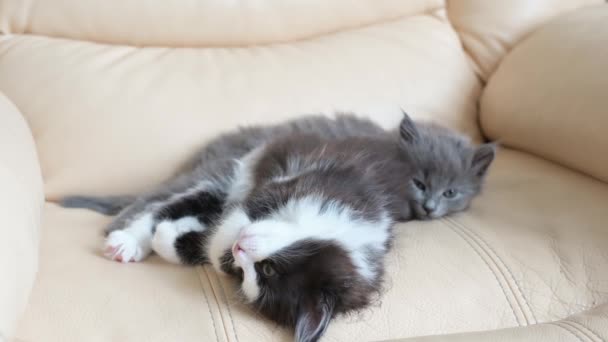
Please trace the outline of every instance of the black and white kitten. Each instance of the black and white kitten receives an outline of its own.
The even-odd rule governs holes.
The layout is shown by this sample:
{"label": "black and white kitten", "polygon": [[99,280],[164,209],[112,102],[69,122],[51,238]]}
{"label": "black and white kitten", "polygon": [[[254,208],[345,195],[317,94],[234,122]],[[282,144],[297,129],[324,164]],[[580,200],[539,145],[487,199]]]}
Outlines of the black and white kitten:
{"label": "black and white kitten", "polygon": [[88,208],[109,214],[120,212],[108,229],[105,251],[108,257],[121,262],[140,261],[153,250],[168,261],[187,264],[211,263],[216,270],[239,278],[244,299],[267,317],[280,324],[294,328],[297,341],[318,341],[333,316],[365,307],[382,284],[385,255],[391,245],[393,224],[398,221],[435,218],[465,209],[480,190],[486,171],[494,157],[494,145],[475,147],[465,138],[444,128],[425,124],[414,124],[406,114],[396,132],[387,132],[369,121],[351,116],[339,116],[335,119],[311,117],[274,126],[249,128],[217,138],[205,147],[188,171],[157,190],[136,198],[106,198],[72,197],[64,199],[63,206]]}

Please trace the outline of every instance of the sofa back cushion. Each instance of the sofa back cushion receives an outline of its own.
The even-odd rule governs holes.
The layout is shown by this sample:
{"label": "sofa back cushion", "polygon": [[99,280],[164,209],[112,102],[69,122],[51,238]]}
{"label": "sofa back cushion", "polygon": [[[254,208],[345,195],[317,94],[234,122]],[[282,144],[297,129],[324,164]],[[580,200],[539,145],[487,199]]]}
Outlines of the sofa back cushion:
{"label": "sofa back cushion", "polygon": [[[220,132],[240,125],[277,122],[307,113],[343,111],[354,111],[371,117],[385,127],[397,125],[402,107],[417,119],[430,119],[459,130],[479,140],[477,104],[482,87],[476,53],[467,42],[467,49],[475,53],[469,58],[450,20],[457,22],[463,33],[491,39],[494,28],[475,33],[462,22],[483,23],[475,13],[492,13],[490,5],[469,0],[448,6],[440,0],[290,1],[151,1],[53,0],[36,2],[5,0],[0,5],[0,63],[0,88],[19,108],[32,128],[41,160],[47,198],[52,200],[69,193],[108,194],[139,192],[168,177],[205,142]],[[547,14],[570,8],[544,3],[531,14],[535,19],[506,29],[516,37],[538,25]],[[590,0],[559,0],[581,6]],[[505,12],[505,17],[513,18],[519,12]]]}
{"label": "sofa back cushion", "polygon": [[[480,138],[476,117],[476,102],[482,87],[444,13],[443,4],[432,1],[365,1],[355,7],[342,0],[330,5],[325,1],[313,1],[307,6],[312,24],[307,29],[292,35],[287,34],[298,28],[278,19],[297,17],[299,5],[289,9],[290,14],[280,14],[289,10],[275,1],[246,15],[247,1],[227,12],[218,10],[225,1],[198,2],[228,22],[220,26],[197,21],[210,15],[205,9],[187,7],[193,2],[139,2],[144,9],[129,9],[133,2],[113,3],[131,14],[126,22],[120,9],[107,16],[105,1],[53,1],[67,19],[51,20],[56,10],[45,2],[29,10],[27,23],[18,24],[19,15],[9,16],[1,26],[14,30],[15,34],[0,41],[0,87],[24,113],[33,131],[40,154],[47,198],[51,200],[70,193],[99,194],[133,193],[144,190],[168,177],[205,142],[222,131],[249,124],[279,122],[305,113],[351,111],[370,116],[385,127],[396,126],[401,117],[400,106],[417,119],[432,119],[465,132],[475,138]],[[238,32],[245,40],[237,40],[229,30],[236,14],[252,22],[261,21],[286,35],[278,38],[254,25]],[[333,23],[317,24],[314,14],[342,3],[344,15]],[[7,0],[2,5],[13,4],[13,14],[21,1]],[[215,39],[226,39],[222,46]],[[248,46],[249,41],[262,43]]]}

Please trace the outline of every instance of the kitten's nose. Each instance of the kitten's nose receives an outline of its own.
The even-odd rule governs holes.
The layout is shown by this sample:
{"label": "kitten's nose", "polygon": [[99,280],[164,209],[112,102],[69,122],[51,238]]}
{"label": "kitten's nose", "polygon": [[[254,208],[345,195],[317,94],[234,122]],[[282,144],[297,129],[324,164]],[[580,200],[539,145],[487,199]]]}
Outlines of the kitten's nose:
{"label": "kitten's nose", "polygon": [[428,216],[430,214],[432,213],[436,210],[437,206],[435,202],[428,200],[430,201],[426,201],[423,205],[423,208]]}

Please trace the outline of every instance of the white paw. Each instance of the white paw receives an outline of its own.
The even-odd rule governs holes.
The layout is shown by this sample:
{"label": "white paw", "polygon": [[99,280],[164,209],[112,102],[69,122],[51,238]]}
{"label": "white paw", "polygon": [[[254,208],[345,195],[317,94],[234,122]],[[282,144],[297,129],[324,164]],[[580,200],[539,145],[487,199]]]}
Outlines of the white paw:
{"label": "white paw", "polygon": [[178,226],[172,222],[168,221],[164,221],[157,224],[156,231],[152,239],[152,249],[160,256],[167,261],[178,264],[181,263],[175,247],[175,241],[179,236],[181,232]]}
{"label": "white paw", "polygon": [[105,242],[104,255],[112,260],[124,263],[133,262],[138,262],[144,259],[148,254],[150,252],[140,246],[137,240],[134,236],[123,230],[117,230],[110,233]]}

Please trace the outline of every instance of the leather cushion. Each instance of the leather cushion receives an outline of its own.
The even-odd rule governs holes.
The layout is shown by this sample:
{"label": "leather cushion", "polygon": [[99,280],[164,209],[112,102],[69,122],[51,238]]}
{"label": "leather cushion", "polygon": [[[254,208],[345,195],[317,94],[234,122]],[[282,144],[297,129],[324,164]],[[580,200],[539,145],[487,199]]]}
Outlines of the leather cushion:
{"label": "leather cushion", "polygon": [[553,21],[531,36],[519,46],[506,58],[488,84],[481,100],[481,124],[486,135],[508,146],[530,152],[588,174],[601,180],[608,181],[608,135],[605,130],[608,125],[608,97],[605,92],[608,87],[607,67],[608,43],[608,5],[604,4],[579,10]]}
{"label": "leather cushion", "polygon": [[277,122],[306,113],[351,110],[369,116],[386,127],[395,127],[401,118],[400,106],[417,118],[432,119],[460,130],[476,138],[480,137],[476,120],[476,101],[481,91],[479,81],[469,66],[457,36],[445,18],[430,16],[413,16],[404,19],[298,42],[261,47],[221,49],[213,48],[141,48],[107,45],[29,35],[17,35],[0,41],[0,87],[17,105],[26,117],[36,137],[48,200],[70,193],[99,194],[134,192],[146,190],[169,176],[209,138],[239,125]]}
{"label": "leather cushion", "polygon": [[[489,181],[483,195],[475,200],[469,211],[446,219],[426,222],[410,222],[398,226],[395,246],[388,256],[387,289],[377,304],[352,316],[336,320],[327,330],[327,341],[374,340],[497,329],[558,320],[586,310],[608,300],[608,275],[604,266],[608,261],[605,247],[608,243],[605,204],[608,200],[608,185],[521,152],[502,150],[490,172]],[[288,341],[290,335],[240,304],[236,298],[235,285],[231,279],[217,276],[211,268],[191,268],[167,264],[153,256],[140,264],[119,264],[100,257],[101,231],[109,219],[84,210],[66,210],[50,204],[45,207],[44,230],[41,252],[41,271],[28,309],[17,336],[27,341],[193,341],[206,338],[211,341]],[[579,205],[576,211],[569,210],[574,198]]]}

